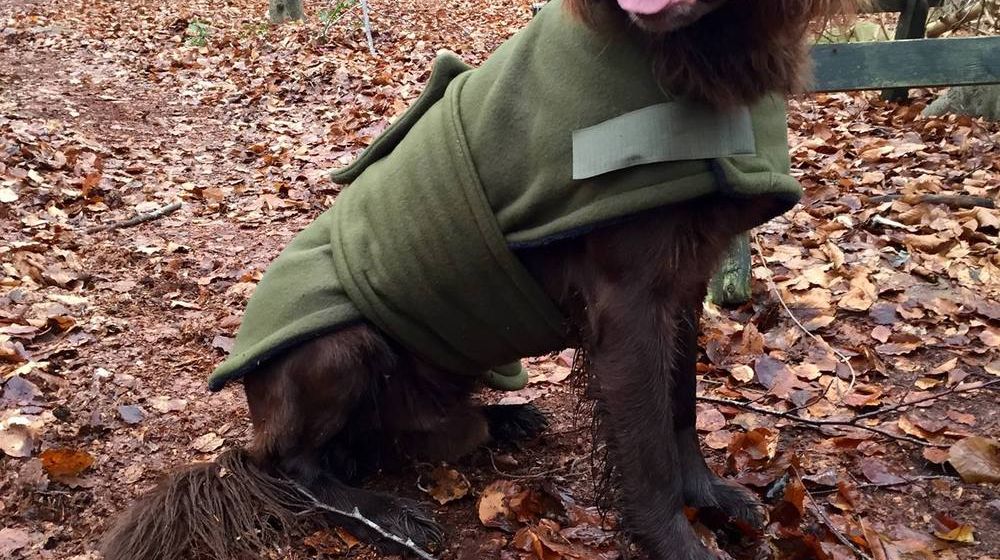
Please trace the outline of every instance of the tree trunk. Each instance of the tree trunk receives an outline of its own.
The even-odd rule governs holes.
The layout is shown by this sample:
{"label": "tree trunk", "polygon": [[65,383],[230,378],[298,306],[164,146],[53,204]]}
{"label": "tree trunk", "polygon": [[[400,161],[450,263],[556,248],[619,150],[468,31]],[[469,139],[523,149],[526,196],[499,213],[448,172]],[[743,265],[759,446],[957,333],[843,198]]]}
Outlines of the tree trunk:
{"label": "tree trunk", "polygon": [[748,232],[736,236],[720,268],[712,279],[709,288],[709,298],[712,303],[722,306],[738,306],[748,302],[751,298],[751,288],[750,277],[751,273],[750,236]]}
{"label": "tree trunk", "polygon": [[304,15],[302,4],[302,0],[269,0],[269,19],[272,24],[280,24],[287,20],[299,20],[303,19]]}

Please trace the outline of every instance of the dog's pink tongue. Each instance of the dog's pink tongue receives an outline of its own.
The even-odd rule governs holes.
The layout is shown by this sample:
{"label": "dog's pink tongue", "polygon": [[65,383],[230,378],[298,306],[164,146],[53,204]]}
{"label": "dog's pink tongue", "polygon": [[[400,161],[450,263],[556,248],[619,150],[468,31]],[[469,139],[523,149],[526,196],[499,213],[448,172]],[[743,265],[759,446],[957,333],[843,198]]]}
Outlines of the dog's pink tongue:
{"label": "dog's pink tongue", "polygon": [[695,0],[618,0],[619,6],[624,10],[631,13],[647,15],[655,14],[671,6],[678,4],[684,4],[691,3]]}

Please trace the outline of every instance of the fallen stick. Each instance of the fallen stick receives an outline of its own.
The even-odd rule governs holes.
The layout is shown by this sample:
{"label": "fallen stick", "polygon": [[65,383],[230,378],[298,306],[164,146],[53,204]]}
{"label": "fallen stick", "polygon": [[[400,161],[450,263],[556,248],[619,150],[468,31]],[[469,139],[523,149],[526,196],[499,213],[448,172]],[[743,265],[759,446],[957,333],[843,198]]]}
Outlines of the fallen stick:
{"label": "fallen stick", "polygon": [[822,509],[823,506],[817,502],[805,485],[798,470],[793,471],[807,498],[812,511],[835,537],[839,541],[853,552],[857,558],[864,560],[875,560],[865,553],[837,528]]}
{"label": "fallen stick", "polygon": [[734,400],[714,397],[702,396],[696,397],[699,401],[739,408],[792,421],[811,429],[820,430],[824,427],[851,427],[875,433],[892,439],[926,447],[948,447],[947,445],[937,444],[923,441],[907,436],[902,436],[877,427],[860,424],[860,421],[882,414],[898,410],[903,407],[939,399],[948,395],[988,388],[994,385],[1000,384],[1000,378],[986,382],[976,383],[959,389],[955,388],[945,391],[907,403],[885,407],[871,412],[853,416],[845,419],[813,419],[752,404]]}
{"label": "fallen stick", "polygon": [[[769,287],[784,310],[800,330],[819,344],[828,346],[833,353],[838,357],[840,361],[849,371],[850,379],[848,387],[843,390],[838,386],[838,397],[842,400],[844,395],[852,392],[856,384],[857,376],[848,356],[834,348],[804,326],[799,320],[785,301],[773,278],[773,274],[767,262],[758,236],[754,233],[753,240],[764,267],[768,272],[767,279]],[[825,387],[821,396],[825,396],[833,382],[832,378],[830,383]]]}
{"label": "fallen stick", "polygon": [[995,202],[990,198],[967,195],[947,195],[935,194],[913,195],[904,195],[895,194],[891,195],[875,196],[867,199],[869,203],[877,204],[899,200],[908,204],[943,204],[955,209],[967,209],[980,207],[992,209],[996,207]]}
{"label": "fallen stick", "polygon": [[994,379],[989,381],[972,383],[967,385],[957,385],[944,391],[918,398],[908,402],[904,401],[894,405],[890,405],[873,410],[869,412],[860,414],[855,417],[859,420],[879,416],[883,414],[896,411],[903,408],[930,401],[937,400],[946,396],[991,387],[1000,383],[1000,379]]}
{"label": "fallen stick", "polygon": [[182,203],[178,201],[145,214],[139,214],[129,219],[121,221],[109,223],[91,227],[85,230],[85,233],[91,234],[103,231],[110,231],[130,227],[167,216],[181,208]]}
{"label": "fallen stick", "polygon": [[369,14],[369,6],[367,0],[359,0],[362,8],[363,26],[369,51],[372,56],[377,56],[377,52],[374,46],[372,35],[372,31]]}
{"label": "fallen stick", "polygon": [[308,501],[313,508],[331,513],[356,520],[373,530],[383,537],[405,548],[423,560],[437,560],[436,558],[421,548],[410,538],[405,539],[388,531],[373,521],[362,515],[357,507],[349,512],[322,502],[307,489],[290,478],[286,477],[293,487]]}
{"label": "fallen stick", "polygon": [[[867,483],[854,485],[856,489],[889,488],[931,480],[949,480],[956,481],[961,479],[954,476],[942,475],[922,475],[911,477],[898,481],[882,483]],[[813,494],[820,495],[826,495],[839,492],[839,488],[832,488],[828,489],[820,489],[813,492]]]}

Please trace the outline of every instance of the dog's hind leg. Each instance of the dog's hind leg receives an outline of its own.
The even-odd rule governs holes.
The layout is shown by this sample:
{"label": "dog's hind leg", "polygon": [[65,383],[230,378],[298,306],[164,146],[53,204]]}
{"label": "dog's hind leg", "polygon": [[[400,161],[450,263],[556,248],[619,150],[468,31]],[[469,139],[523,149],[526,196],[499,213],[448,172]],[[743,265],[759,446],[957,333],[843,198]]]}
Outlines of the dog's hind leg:
{"label": "dog's hind leg", "polygon": [[359,325],[312,340],[282,354],[246,376],[244,382],[254,426],[254,441],[248,450],[234,449],[224,453],[214,462],[194,465],[178,470],[126,511],[106,534],[103,547],[107,560],[232,560],[256,557],[266,547],[282,542],[287,531],[310,519],[344,524],[360,536],[379,542],[379,538],[348,518],[327,516],[303,493],[303,489],[327,505],[351,513],[356,507],[363,515],[391,533],[423,545],[439,539],[440,529],[416,503],[352,488],[340,481],[354,469],[352,455],[332,453],[361,403],[373,402],[373,379],[393,373],[399,358],[389,343],[369,326]]}
{"label": "dog's hind leg", "polygon": [[[440,541],[441,529],[418,502],[349,486],[341,478],[355,474],[357,467],[345,443],[360,408],[365,408],[378,401],[377,379],[397,373],[399,356],[388,342],[370,326],[358,325],[310,341],[286,354],[279,362],[246,378],[245,386],[256,435],[251,452],[260,466],[275,476],[287,478],[327,506],[346,512],[357,510],[364,517],[388,532],[423,547]],[[345,526],[360,537],[391,549],[396,548],[364,524],[342,516],[334,516],[337,523]],[[373,438],[385,435],[374,425]]]}
{"label": "dog's hind leg", "polygon": [[674,425],[677,435],[678,456],[683,476],[683,496],[686,505],[698,508],[714,508],[725,515],[759,529],[763,527],[765,518],[762,506],[754,494],[739,484],[721,478],[708,467],[701,451],[696,430],[696,372],[700,310],[701,305],[699,301],[684,305],[679,316],[673,378],[674,388],[673,403]]}

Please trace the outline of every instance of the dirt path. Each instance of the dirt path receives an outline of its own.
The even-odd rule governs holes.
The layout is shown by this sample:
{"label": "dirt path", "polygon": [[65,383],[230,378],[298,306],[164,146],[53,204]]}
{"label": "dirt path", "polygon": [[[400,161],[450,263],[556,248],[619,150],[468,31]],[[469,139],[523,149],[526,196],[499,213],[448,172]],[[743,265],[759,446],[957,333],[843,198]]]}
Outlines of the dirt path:
{"label": "dirt path", "polygon": [[[169,470],[247,441],[246,407],[237,388],[209,396],[203,379],[228,348],[247,297],[266,265],[300,228],[332,202],[337,190],[323,180],[323,171],[350,158],[418,93],[434,51],[447,45],[475,63],[527,18],[522,2],[376,2],[379,60],[370,60],[349,17],[322,43],[314,39],[323,25],[261,29],[256,3],[186,1],[166,6],[149,0],[29,2],[0,0],[0,323],[1,426],[0,483],[0,557],[89,559],[106,522]],[[943,186],[997,199],[997,126],[958,120],[932,122],[853,96],[832,96],[793,104],[793,153],[810,195],[803,208],[761,231],[769,266],[791,308],[825,340],[820,344],[803,335],[768,292],[761,260],[757,260],[755,305],[735,311],[711,310],[705,326],[702,390],[717,397],[754,400],[783,410],[800,406],[815,418],[852,414],[998,375],[1000,284],[996,211],[955,212],[943,207],[866,204],[861,196],[899,189],[934,192]],[[811,542],[833,558],[851,557],[829,532],[832,526],[877,557],[997,558],[1000,554],[1000,499],[995,486],[962,483],[932,450],[853,431],[820,433],[733,408],[704,405],[702,429],[714,466],[765,493],[787,478],[790,464],[803,474],[828,523],[809,513],[788,527],[774,525],[766,540],[776,558],[819,557]],[[553,428],[537,442],[511,453],[482,453],[454,467],[469,480],[474,497],[498,480],[512,480],[530,489],[558,487],[582,506],[594,505],[588,423],[578,411],[565,366],[554,356],[533,361],[534,384],[511,399],[533,400],[554,416]],[[443,559],[535,558],[523,539],[537,538],[551,558],[614,558],[617,550],[601,522],[562,502],[562,518],[543,509],[518,513],[561,520],[564,527],[527,523],[517,539],[481,524],[471,496],[436,509],[450,529]],[[995,390],[963,393],[878,418],[893,433],[947,446],[965,436],[1000,434]],[[296,537],[273,557],[337,557],[346,546],[329,532]],[[180,211],[138,227],[93,234],[85,230],[176,202],[184,202]],[[419,499],[433,466],[420,466],[415,473],[382,477],[372,483]],[[957,545],[932,536],[953,520],[974,528],[977,545]],[[833,349],[847,353],[859,378],[851,399],[834,398],[828,389],[845,386],[846,372]],[[94,462],[80,470],[68,458],[52,467],[50,450],[62,450]],[[197,21],[208,25],[208,46],[185,46]],[[902,221],[908,230],[870,224],[880,214]],[[361,547],[354,556],[379,557]]]}

